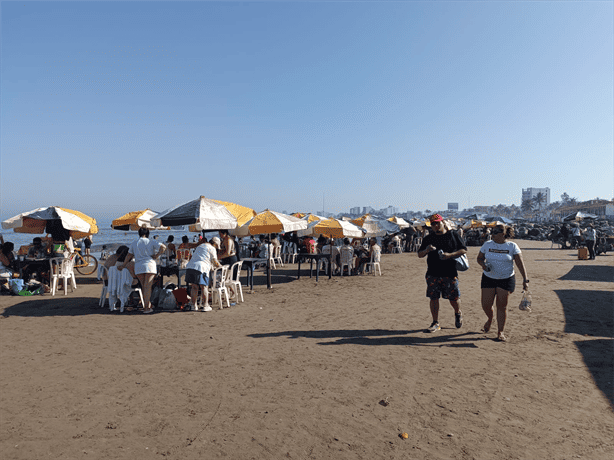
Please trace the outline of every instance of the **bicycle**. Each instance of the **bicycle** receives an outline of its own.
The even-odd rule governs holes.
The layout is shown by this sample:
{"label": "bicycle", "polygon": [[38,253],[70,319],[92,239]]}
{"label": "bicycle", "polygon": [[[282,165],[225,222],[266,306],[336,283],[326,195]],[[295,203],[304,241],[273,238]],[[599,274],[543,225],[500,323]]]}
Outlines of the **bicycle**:
{"label": "bicycle", "polygon": [[95,257],[90,254],[81,254],[78,249],[73,253],[71,255],[74,264],[73,268],[79,273],[83,275],[90,275],[97,271],[98,265],[98,261]]}

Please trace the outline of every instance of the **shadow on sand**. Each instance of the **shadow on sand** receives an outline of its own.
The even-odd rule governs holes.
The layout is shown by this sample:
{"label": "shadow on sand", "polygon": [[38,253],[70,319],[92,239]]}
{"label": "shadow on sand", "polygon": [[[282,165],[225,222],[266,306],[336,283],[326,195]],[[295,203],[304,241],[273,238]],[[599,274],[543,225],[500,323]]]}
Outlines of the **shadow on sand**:
{"label": "shadow on sand", "polygon": [[614,282],[614,266],[594,265],[575,265],[570,271],[559,279],[560,280],[582,281],[599,282]]}
{"label": "shadow on sand", "polygon": [[589,339],[575,342],[583,357],[584,362],[591,373],[596,384],[608,399],[614,408],[614,303],[614,292],[587,290],[555,290],[563,306],[565,317],[565,332],[578,334],[591,337],[599,337],[599,339]]}
{"label": "shadow on sand", "polygon": [[[439,346],[477,348],[475,341],[484,340],[490,340],[482,334],[474,332],[445,335],[445,330],[435,334],[427,334],[423,329],[415,330],[391,330],[374,329],[370,330],[329,330],[307,331],[288,331],[258,334],[252,334],[248,336],[254,338],[277,337],[287,337],[291,339],[301,338],[324,339],[338,339],[330,341],[319,341],[318,345],[344,345],[348,344],[372,346],[376,345],[429,346]],[[418,335],[407,335],[409,334],[420,334]]]}

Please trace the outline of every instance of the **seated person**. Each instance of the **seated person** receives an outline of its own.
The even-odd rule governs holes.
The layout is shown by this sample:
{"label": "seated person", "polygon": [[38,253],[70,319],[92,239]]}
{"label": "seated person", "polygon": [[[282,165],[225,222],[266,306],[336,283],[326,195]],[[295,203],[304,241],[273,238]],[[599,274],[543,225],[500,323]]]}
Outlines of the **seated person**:
{"label": "seated person", "polygon": [[[116,265],[118,261],[121,263],[125,261],[129,249],[128,246],[123,245],[117,248],[116,253],[108,257],[105,261],[104,266],[108,269]],[[125,268],[128,269],[133,279],[137,279],[135,272],[135,264],[132,259],[126,266]],[[108,279],[107,274],[105,271],[102,276],[105,285],[108,285]]]}
{"label": "seated person", "polygon": [[197,242],[195,243],[190,243],[189,241],[189,237],[185,234],[182,238],[182,242],[179,246],[178,249],[192,249],[198,246],[198,239],[196,240]]}
{"label": "seated person", "polygon": [[340,264],[348,265],[348,275],[353,271],[353,267],[354,263],[353,262],[354,250],[350,243],[349,238],[343,238],[343,245],[340,250]]}
{"label": "seated person", "polygon": [[169,235],[166,242],[167,250],[166,249],[167,260],[169,263],[174,260],[176,259],[176,246],[174,243],[174,237],[173,235]]}
{"label": "seated person", "polygon": [[7,242],[2,245],[0,251],[0,278],[5,279],[11,279],[13,276],[13,272],[15,268],[15,258],[13,252],[14,248],[14,244],[11,242]]}
{"label": "seated person", "polygon": [[322,249],[322,254],[330,254],[332,250],[332,255],[333,267],[338,267],[340,264],[340,254],[338,246],[332,245],[331,239],[327,238],[325,243]]}
{"label": "seated person", "polygon": [[35,237],[33,240],[32,247],[28,251],[27,258],[38,259],[46,258],[48,254],[47,245],[42,244],[42,239],[39,237]]}
{"label": "seated person", "polygon": [[355,265],[355,272],[362,273],[365,264],[370,261],[370,257],[369,252],[363,245],[361,240],[355,238],[352,245],[354,250],[354,255],[356,256]]}

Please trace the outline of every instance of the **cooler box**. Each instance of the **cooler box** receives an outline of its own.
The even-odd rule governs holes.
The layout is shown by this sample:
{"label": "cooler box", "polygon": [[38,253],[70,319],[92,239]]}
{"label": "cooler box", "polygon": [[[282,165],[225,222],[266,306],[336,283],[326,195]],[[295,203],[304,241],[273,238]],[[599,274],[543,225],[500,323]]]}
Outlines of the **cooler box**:
{"label": "cooler box", "polygon": [[588,260],[589,252],[588,253],[588,248],[584,247],[580,247],[582,248],[578,248],[578,259],[581,260]]}

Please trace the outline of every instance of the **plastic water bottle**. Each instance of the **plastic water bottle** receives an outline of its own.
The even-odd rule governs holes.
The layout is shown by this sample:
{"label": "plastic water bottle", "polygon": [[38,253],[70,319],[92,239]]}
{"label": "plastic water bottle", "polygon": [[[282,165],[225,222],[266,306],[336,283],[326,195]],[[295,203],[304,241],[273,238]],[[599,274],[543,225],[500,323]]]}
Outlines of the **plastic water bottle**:
{"label": "plastic water bottle", "polygon": [[531,295],[529,291],[524,291],[523,294],[519,307],[520,310],[527,311],[531,311],[532,299]]}
{"label": "plastic water bottle", "polygon": [[484,268],[484,272],[490,272],[492,269],[492,265],[490,263],[486,262],[485,261]]}
{"label": "plastic water bottle", "polygon": [[439,259],[443,260],[444,258],[444,254],[443,249],[442,251],[441,249],[437,251],[439,258]]}

